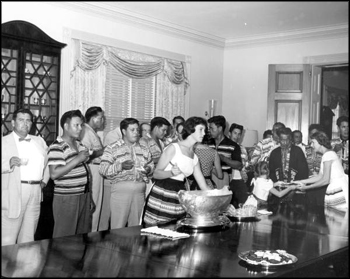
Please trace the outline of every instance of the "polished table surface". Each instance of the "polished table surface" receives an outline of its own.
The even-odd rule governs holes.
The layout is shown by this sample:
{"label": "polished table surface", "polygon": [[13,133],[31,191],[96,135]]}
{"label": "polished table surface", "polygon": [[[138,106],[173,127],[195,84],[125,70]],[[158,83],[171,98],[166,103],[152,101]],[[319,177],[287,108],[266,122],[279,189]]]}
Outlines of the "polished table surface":
{"label": "polished table surface", "polygon": [[[336,261],[348,261],[342,256],[348,253],[348,212],[344,213],[317,207],[309,208],[304,205],[296,205],[292,203],[283,203],[270,208],[274,214],[259,216],[260,221],[248,222],[232,222],[227,229],[210,232],[203,232],[193,231],[189,238],[173,240],[140,234],[141,226],[130,227],[121,229],[36,241],[14,245],[2,246],[2,277],[9,277],[239,277],[286,276],[292,272],[297,276],[297,271],[309,266],[315,265],[312,270],[316,269],[320,271],[327,258],[332,258]],[[238,257],[238,253],[253,249],[282,249],[298,258],[297,263],[273,269],[264,269],[248,265]]]}

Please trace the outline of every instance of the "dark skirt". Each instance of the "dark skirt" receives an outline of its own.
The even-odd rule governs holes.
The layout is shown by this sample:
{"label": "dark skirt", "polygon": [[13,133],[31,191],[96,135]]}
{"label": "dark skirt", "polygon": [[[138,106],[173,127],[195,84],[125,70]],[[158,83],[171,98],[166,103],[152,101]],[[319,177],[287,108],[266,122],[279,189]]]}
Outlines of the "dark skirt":
{"label": "dark skirt", "polygon": [[145,207],[143,219],[143,223],[148,226],[152,225],[155,226],[159,224],[164,224],[173,221],[178,220],[186,216],[186,212],[180,203],[178,197],[178,192],[181,190],[186,190],[185,187],[184,181],[180,181],[168,178],[161,180],[154,179],[155,183],[147,199]]}

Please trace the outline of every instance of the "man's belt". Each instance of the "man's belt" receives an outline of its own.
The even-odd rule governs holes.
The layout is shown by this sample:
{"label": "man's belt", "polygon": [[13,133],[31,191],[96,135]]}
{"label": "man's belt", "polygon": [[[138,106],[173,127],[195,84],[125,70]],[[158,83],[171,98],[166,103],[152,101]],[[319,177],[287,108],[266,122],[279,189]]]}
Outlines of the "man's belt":
{"label": "man's belt", "polygon": [[91,162],[93,163],[90,164],[96,165],[100,165],[100,163]]}
{"label": "man's belt", "polygon": [[21,180],[21,183],[26,184],[39,184],[42,182],[40,181],[32,180],[26,181],[28,180]]}

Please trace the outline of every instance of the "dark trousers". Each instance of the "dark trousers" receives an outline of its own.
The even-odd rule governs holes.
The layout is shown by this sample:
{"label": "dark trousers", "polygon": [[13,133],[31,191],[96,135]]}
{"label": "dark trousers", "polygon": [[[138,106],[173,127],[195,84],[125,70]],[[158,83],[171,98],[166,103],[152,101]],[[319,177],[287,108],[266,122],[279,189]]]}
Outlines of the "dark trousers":
{"label": "dark trousers", "polygon": [[53,202],[53,209],[54,225],[53,238],[58,237],[79,234],[83,233],[87,233],[91,231],[92,218],[92,214],[90,210],[90,203],[91,195],[90,192],[79,195],[70,195],[64,196],[54,195]]}
{"label": "dark trousers", "polygon": [[232,179],[229,185],[230,187],[230,189],[233,193],[231,203],[235,208],[239,208],[239,204],[244,204],[248,197],[248,188],[246,184],[243,179],[237,180]]}

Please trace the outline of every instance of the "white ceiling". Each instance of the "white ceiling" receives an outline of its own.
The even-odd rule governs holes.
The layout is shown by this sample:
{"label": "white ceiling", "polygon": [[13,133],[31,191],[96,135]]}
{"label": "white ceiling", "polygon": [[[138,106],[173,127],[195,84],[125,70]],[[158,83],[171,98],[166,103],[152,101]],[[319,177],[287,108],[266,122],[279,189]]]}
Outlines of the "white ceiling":
{"label": "white ceiling", "polygon": [[319,28],[324,28],[337,25],[348,25],[349,20],[348,15],[349,1],[337,2],[271,2],[238,2],[234,1],[218,2],[203,2],[199,1],[195,2],[190,1],[170,2],[162,1],[158,2],[146,1],[142,2],[132,1],[114,1],[110,2],[97,2],[113,8],[123,9],[130,12],[166,23],[176,25],[180,28],[190,29],[227,40],[234,39],[238,37],[248,37],[276,33],[281,33],[299,30]]}

